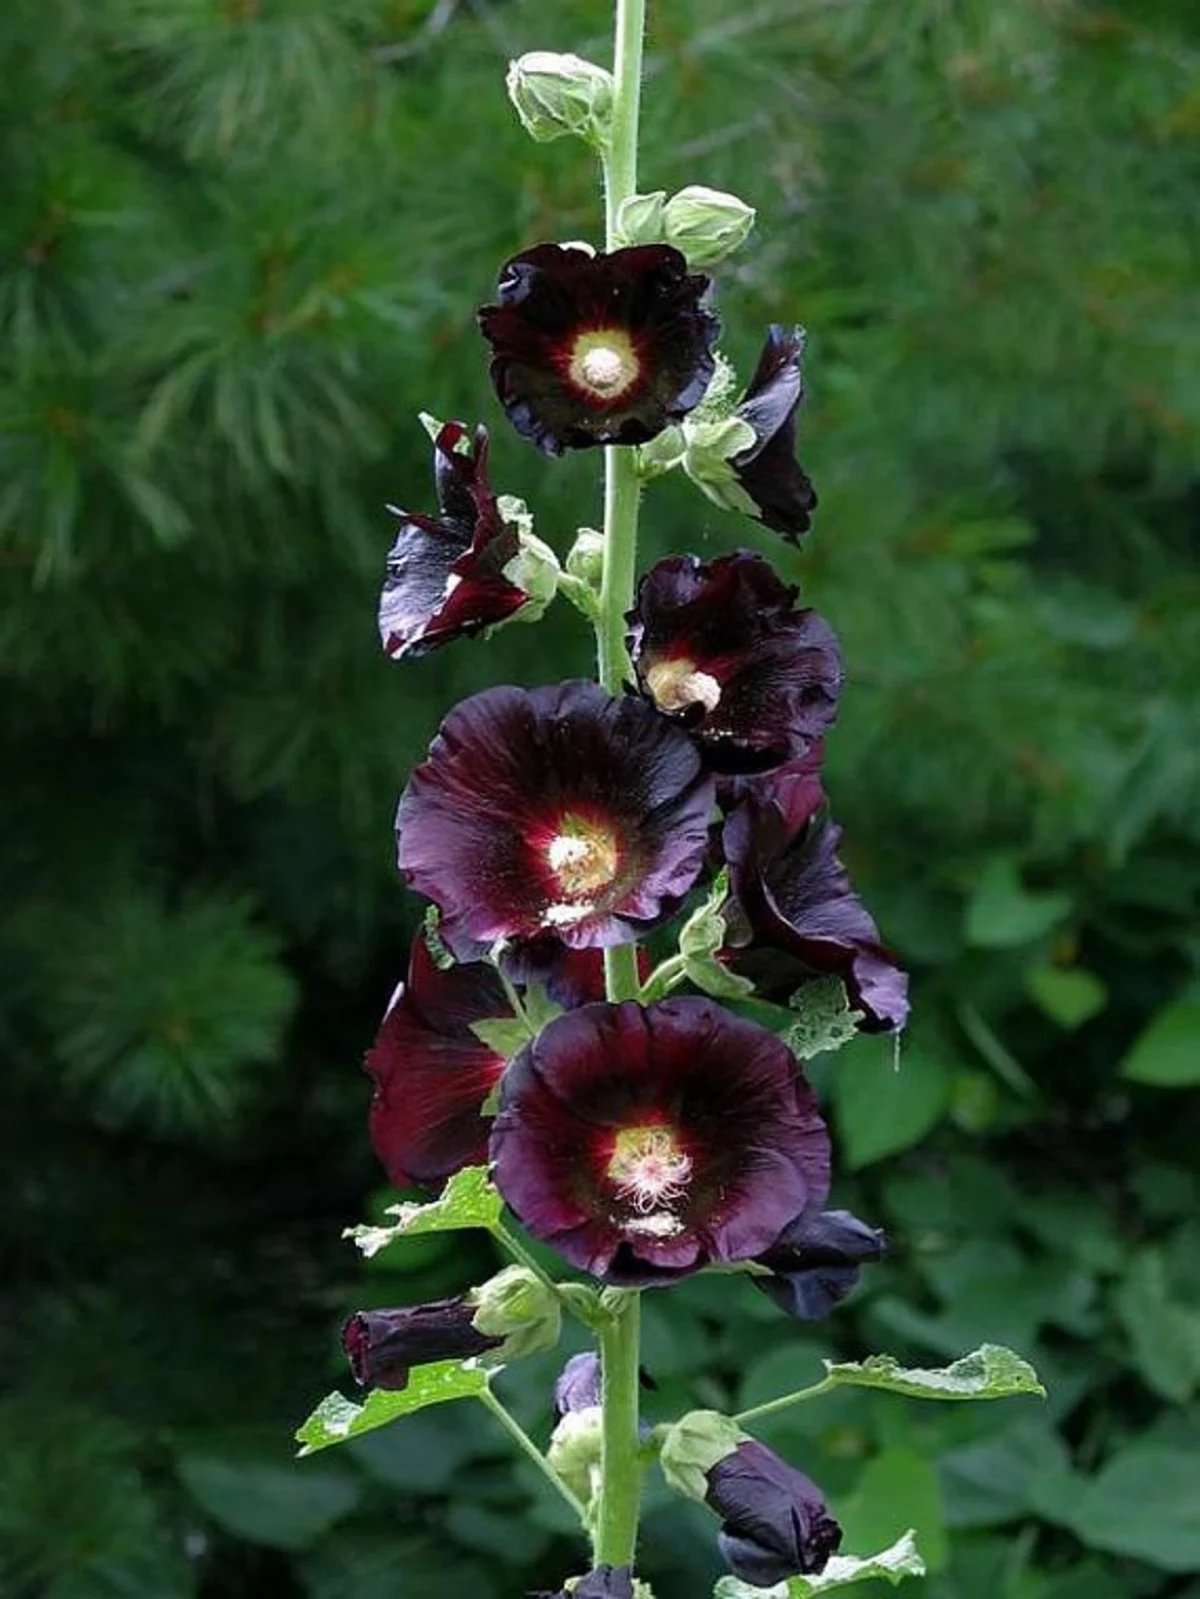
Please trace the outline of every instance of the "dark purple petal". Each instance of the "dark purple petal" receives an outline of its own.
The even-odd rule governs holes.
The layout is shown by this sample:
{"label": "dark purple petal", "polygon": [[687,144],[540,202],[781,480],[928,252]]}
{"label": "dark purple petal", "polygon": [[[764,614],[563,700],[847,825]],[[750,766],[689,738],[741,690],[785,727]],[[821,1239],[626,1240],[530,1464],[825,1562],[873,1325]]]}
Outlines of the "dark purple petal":
{"label": "dark purple petal", "polygon": [[668,556],[641,579],[636,608],[629,613],[629,643],[640,689],[661,711],[686,725],[702,746],[707,762],[721,772],[759,771],[804,755],[834,719],[842,683],[840,648],[832,630],[814,610],[796,608],[797,589],[783,584],[763,557],[743,550],[707,563],[692,555]]}
{"label": "dark purple petal", "polygon": [[705,855],[714,788],[690,739],[637,698],[614,698],[592,682],[577,681],[534,689],[495,687],[463,701],[446,719],[426,761],[413,773],[398,811],[399,864],[411,885],[439,905],[443,940],[463,959],[476,955],[499,939],[535,940],[549,935],[577,949],[628,943],[675,910],[696,879]]}
{"label": "dark purple petal", "polygon": [[587,1351],[570,1357],[555,1383],[554,1392],[555,1409],[558,1417],[585,1409],[596,1407],[601,1403],[601,1371],[599,1355],[594,1351]]}
{"label": "dark purple petal", "polygon": [[837,852],[842,832],[826,814],[821,783],[808,764],[800,763],[746,785],[742,802],[729,815],[723,831],[723,851],[730,868],[733,902],[730,943],[735,952],[734,969],[754,980],[764,998],[785,1001],[802,982],[815,976],[835,975],[843,979],[854,1006],[864,1012],[864,1031],[884,1031],[902,1028],[908,1015],[907,976],[880,940],[876,925],[854,891]]}
{"label": "dark purple petal", "polygon": [[394,658],[416,657],[439,645],[505,620],[524,604],[528,595],[504,576],[504,567],[519,554],[517,531],[503,521],[487,478],[488,434],[479,426],[469,449],[460,448],[468,436],[464,424],[452,421],[442,425],[435,442],[434,454],[439,516],[397,510],[401,522],[388,561],[379,610],[380,635],[386,652]]}
{"label": "dark purple petal", "polygon": [[611,1282],[634,1286],[662,1282],[710,1263],[749,1259],[769,1248],[798,1210],[822,1203],[829,1185],[829,1141],[815,1101],[790,1052],[776,1036],[702,998],[681,998],[642,1007],[635,1003],[588,1005],[556,1019],[509,1063],[490,1146],[495,1181],[512,1209],[530,1231],[579,1267]]}
{"label": "dark purple petal", "polygon": [[841,1529],[830,1515],[822,1493],[812,1481],[757,1441],[744,1442],[708,1470],[706,1502],[724,1521],[718,1544],[734,1575],[755,1586],[768,1587],[794,1576],[820,1573],[841,1543]]}
{"label": "dark purple petal", "polygon": [[471,1323],[476,1309],[461,1297],[410,1307],[360,1312],[351,1317],[343,1329],[342,1343],[356,1381],[362,1385],[400,1391],[407,1386],[411,1367],[431,1362],[466,1359],[500,1347],[504,1339],[480,1333]]}
{"label": "dark purple petal", "polygon": [[485,1161],[490,1124],[480,1109],[504,1069],[504,1059],[474,1036],[471,1023],[512,1015],[501,981],[490,966],[477,962],[440,970],[421,936],[412,944],[408,980],[395,997],[365,1064],[376,1085],[369,1116],[372,1145],[395,1186],[439,1184],[465,1166]]}
{"label": "dark purple petal", "polygon": [[703,304],[711,279],[688,272],[684,255],[666,245],[637,246],[594,256],[580,249],[542,243],[512,258],[502,268],[497,291],[499,303],[481,308],[478,323],[492,347],[490,373],[499,399],[515,428],[548,454],[600,444],[638,444],[650,439],[698,405],[712,376],[719,322]]}
{"label": "dark purple petal", "polygon": [[788,1314],[805,1321],[823,1319],[857,1284],[861,1264],[881,1259],[886,1247],[885,1235],[846,1211],[810,1211],[801,1214],[783,1231],[771,1248],[758,1257],[759,1263],[771,1269],[772,1277],[755,1276],[752,1282]]}
{"label": "dark purple petal", "polygon": [[635,1599],[631,1570],[628,1566],[616,1567],[601,1565],[576,1582],[569,1590],[565,1588],[554,1593],[544,1592],[526,1595],[526,1599]]}
{"label": "dark purple petal", "polygon": [[795,458],[796,413],[804,395],[800,359],[804,344],[803,332],[772,325],[749,387],[735,414],[754,428],[756,442],[732,460],[740,484],[758,507],[758,520],[796,544],[809,527],[817,504],[815,489]]}

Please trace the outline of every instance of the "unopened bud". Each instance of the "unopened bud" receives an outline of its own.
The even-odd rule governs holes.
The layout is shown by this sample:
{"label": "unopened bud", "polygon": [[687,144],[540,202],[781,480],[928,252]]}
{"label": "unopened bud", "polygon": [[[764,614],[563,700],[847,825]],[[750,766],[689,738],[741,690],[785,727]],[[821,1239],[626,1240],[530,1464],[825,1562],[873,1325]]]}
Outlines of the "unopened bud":
{"label": "unopened bud", "polygon": [[579,529],[575,542],[566,558],[566,569],[569,574],[597,588],[602,578],[605,544],[603,534],[594,529],[584,527]]}
{"label": "unopened bud", "polygon": [[621,245],[635,245],[661,243],[665,238],[664,212],[667,199],[666,191],[659,190],[645,195],[637,194],[627,197],[619,207],[616,220],[616,232]]}
{"label": "unopened bud", "polygon": [[557,593],[560,568],[555,551],[532,533],[533,519],[524,501],[516,496],[500,495],[496,503],[503,521],[517,532],[519,546],[517,554],[504,566],[502,575],[528,596],[527,600],[513,616],[513,621],[536,622],[540,619]]}
{"label": "unopened bud", "polygon": [[756,210],[734,195],[699,185],[690,185],[667,200],[662,216],[663,231],[660,236],[683,253],[692,267],[710,266],[726,258],[744,243],[755,222]]}
{"label": "unopened bud", "polygon": [[573,134],[598,147],[606,146],[610,138],[613,91],[612,75],[607,70],[572,54],[539,51],[529,52],[510,63],[506,81],[509,96],[526,131],[539,143]]}
{"label": "unopened bud", "polygon": [[556,1425],[547,1450],[547,1459],[550,1465],[567,1483],[585,1505],[591,1501],[599,1485],[602,1450],[602,1411],[598,1405],[566,1413]]}

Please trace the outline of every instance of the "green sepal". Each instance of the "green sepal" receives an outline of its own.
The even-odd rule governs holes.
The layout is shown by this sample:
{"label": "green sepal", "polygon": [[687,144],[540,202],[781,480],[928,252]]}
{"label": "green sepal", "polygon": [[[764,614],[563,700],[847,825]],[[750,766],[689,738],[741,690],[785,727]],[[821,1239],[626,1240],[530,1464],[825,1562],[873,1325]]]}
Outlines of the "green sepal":
{"label": "green sepal", "polygon": [[781,1033],[784,1041],[800,1060],[807,1060],[819,1054],[838,1050],[855,1038],[864,1013],[850,1006],[846,989],[840,978],[831,976],[812,980],[791,996],[788,1007],[796,1013],[795,1020]]}
{"label": "green sepal", "polygon": [[440,933],[440,912],[437,906],[431,904],[426,909],[423,921],[423,934],[427,948],[435,966],[440,970],[450,970],[456,963],[455,958],[444,943]]}
{"label": "green sepal", "polygon": [[750,1585],[733,1576],[721,1577],[715,1586],[713,1599],[804,1599],[869,1580],[884,1580],[896,1586],[906,1578],[925,1576],[926,1567],[917,1549],[914,1532],[910,1530],[889,1548],[871,1557],[832,1556],[821,1573],[809,1576],[796,1576],[766,1589]]}
{"label": "green sepal", "polygon": [[561,1336],[561,1303],[554,1288],[527,1265],[510,1265],[465,1296],[475,1307],[472,1326],[483,1335],[504,1339],[503,1347],[479,1357],[484,1365],[500,1364],[554,1347]]}
{"label": "green sepal", "polygon": [[638,467],[641,478],[647,482],[667,473],[682,464],[687,450],[687,440],[682,426],[673,425],[667,427],[652,440],[638,448]]}
{"label": "green sepal", "polygon": [[1032,1365],[1012,1351],[1000,1345],[987,1344],[940,1369],[905,1368],[889,1355],[874,1355],[861,1362],[839,1363],[824,1361],[829,1380],[835,1384],[875,1388],[913,1397],[947,1400],[993,1400],[1028,1394],[1045,1398],[1046,1391]]}
{"label": "green sepal", "polygon": [[400,1391],[374,1389],[360,1405],[335,1392],[328,1394],[294,1435],[301,1445],[300,1456],[306,1456],[344,1442],[429,1406],[458,1399],[480,1397],[488,1388],[488,1375],[471,1365],[449,1360],[413,1368],[407,1387]]}
{"label": "green sepal", "polygon": [[707,1473],[749,1438],[733,1419],[719,1412],[708,1410],[696,1410],[688,1413],[662,1430],[658,1462],[667,1481],[676,1491],[703,1503],[708,1490]]}
{"label": "green sepal", "polygon": [[755,223],[757,211],[735,195],[700,185],[689,185],[671,197],[663,209],[661,220],[664,241],[682,251],[692,268],[709,267],[727,258],[744,243]]}
{"label": "green sepal", "polygon": [[622,246],[643,245],[663,242],[666,238],[664,214],[668,195],[664,189],[646,194],[635,194],[627,197],[618,208],[615,225],[617,242]]}
{"label": "green sepal", "polygon": [[401,1237],[440,1232],[475,1229],[493,1230],[499,1221],[503,1207],[503,1199],[488,1179],[486,1167],[473,1165],[455,1174],[437,1199],[427,1203],[401,1203],[387,1207],[385,1213],[398,1219],[390,1226],[361,1225],[346,1229],[341,1236],[352,1239],[361,1252],[369,1258]]}
{"label": "green sepal", "polygon": [[726,940],[727,928],[722,909],[728,898],[728,871],[724,868],[716,877],[705,901],[692,912],[679,932],[679,951],[687,978],[704,992],[721,999],[743,999],[754,992],[754,983],[728,970],[716,957]]}
{"label": "green sepal", "polygon": [[611,137],[613,80],[611,72],[574,54],[536,51],[528,52],[510,63],[506,79],[509,97],[525,130],[538,142],[548,142],[567,135],[575,135],[599,150],[607,147]]}
{"label": "green sepal", "polygon": [[684,470],[711,501],[725,509],[753,516],[757,514],[757,505],[737,479],[731,459],[755,445],[756,435],[752,426],[743,419],[731,415],[717,421],[684,422],[683,428],[687,446],[682,463]]}

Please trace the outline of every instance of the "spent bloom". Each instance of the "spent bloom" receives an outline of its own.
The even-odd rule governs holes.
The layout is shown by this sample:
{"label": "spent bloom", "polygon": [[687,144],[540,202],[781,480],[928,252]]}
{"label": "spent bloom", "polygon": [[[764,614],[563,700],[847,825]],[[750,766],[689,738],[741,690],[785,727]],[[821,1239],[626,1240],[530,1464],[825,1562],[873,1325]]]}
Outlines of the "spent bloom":
{"label": "spent bloom", "polygon": [[755,440],[733,457],[731,462],[737,482],[753,504],[757,519],[795,544],[809,530],[818,500],[810,480],[796,459],[796,416],[803,397],[800,360],[804,345],[803,331],[772,325],[745,395],[733,415],[752,428]]}

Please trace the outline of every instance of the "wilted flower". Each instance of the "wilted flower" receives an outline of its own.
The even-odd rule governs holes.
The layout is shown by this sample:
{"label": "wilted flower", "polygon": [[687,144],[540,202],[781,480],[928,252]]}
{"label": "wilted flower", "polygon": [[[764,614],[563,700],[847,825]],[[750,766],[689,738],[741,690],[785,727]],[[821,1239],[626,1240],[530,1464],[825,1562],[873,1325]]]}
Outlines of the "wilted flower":
{"label": "wilted flower", "polygon": [[529,594],[504,574],[521,550],[517,527],[504,521],[487,477],[488,433],[481,425],[471,438],[463,422],[449,421],[440,427],[434,445],[435,478],[439,515],[432,516],[390,507],[401,520],[390,556],[379,608],[380,635],[386,652],[394,658],[412,657],[506,619],[527,602]]}
{"label": "wilted flower", "polygon": [[795,544],[810,527],[818,496],[795,457],[796,413],[803,397],[800,357],[804,346],[804,332],[771,325],[751,383],[733,415],[752,426],[756,441],[731,458],[737,482],[757,507],[757,519]]}
{"label": "wilted flower", "polygon": [[581,248],[542,243],[510,259],[502,269],[497,291],[499,303],[479,310],[479,325],[492,346],[491,376],[499,398],[515,428],[548,454],[597,444],[642,444],[688,413],[703,396],[714,369],[713,348],[720,328],[716,317],[702,304],[711,280],[689,271],[683,254],[666,245],[637,246],[594,255]]}
{"label": "wilted flower", "polygon": [[835,717],[842,680],[840,649],[833,631],[813,609],[796,609],[797,588],[783,584],[762,556],[742,550],[707,563],[691,555],[668,556],[641,579],[635,609],[629,613],[631,655],[641,690],[664,713],[682,722],[700,743],[709,764],[723,772],[762,770],[803,754]]}
{"label": "wilted flower", "polygon": [[842,832],[827,816],[824,791],[809,759],[741,785],[742,798],[725,823],[722,848],[730,868],[731,898],[727,912],[734,969],[753,979],[764,997],[785,1002],[799,985],[813,976],[837,975],[843,980],[855,1007],[864,1013],[863,1030],[882,1031],[902,1028],[908,1014],[907,977],[880,939],[875,923],[854,892],[836,851]]}
{"label": "wilted flower", "polygon": [[436,901],[442,913],[441,933],[450,949],[467,959],[502,939],[535,939],[547,933],[576,948],[625,944],[673,910],[693,884],[703,862],[714,789],[689,738],[636,698],[616,699],[592,682],[575,681],[530,690],[497,686],[461,702],[447,717],[426,761],[413,773],[398,810],[399,864],[412,886]]}
{"label": "wilted flower", "polygon": [[841,1543],[842,1531],[829,1512],[822,1493],[812,1481],[758,1441],[746,1440],[709,1469],[706,1502],[724,1520],[718,1541],[722,1555],[736,1576],[753,1586],[768,1587],[799,1574],[820,1573]]}
{"label": "wilted flower", "polygon": [[463,1167],[485,1161],[490,1124],[480,1109],[504,1070],[504,1057],[478,1039],[471,1024],[513,1015],[502,984],[492,966],[479,962],[439,969],[421,935],[411,945],[408,981],[397,991],[365,1064],[376,1085],[370,1113],[371,1143],[395,1186],[440,1183]]}
{"label": "wilted flower", "polygon": [[771,1276],[755,1276],[750,1279],[784,1311],[802,1321],[823,1319],[857,1284],[861,1264],[881,1259],[886,1247],[885,1235],[846,1211],[811,1210],[801,1214],[785,1228],[773,1245],[758,1257],[758,1262],[771,1270]]}
{"label": "wilted flower", "polygon": [[630,1285],[660,1283],[709,1263],[747,1260],[767,1250],[799,1210],[822,1203],[829,1184],[829,1140],[813,1096],[788,1048],[774,1035],[702,998],[680,998],[643,1007],[635,1003],[587,1005],[553,1020],[508,1064],[490,1146],[495,1184],[528,1230],[558,1250],[569,1262],[611,1282]]}

